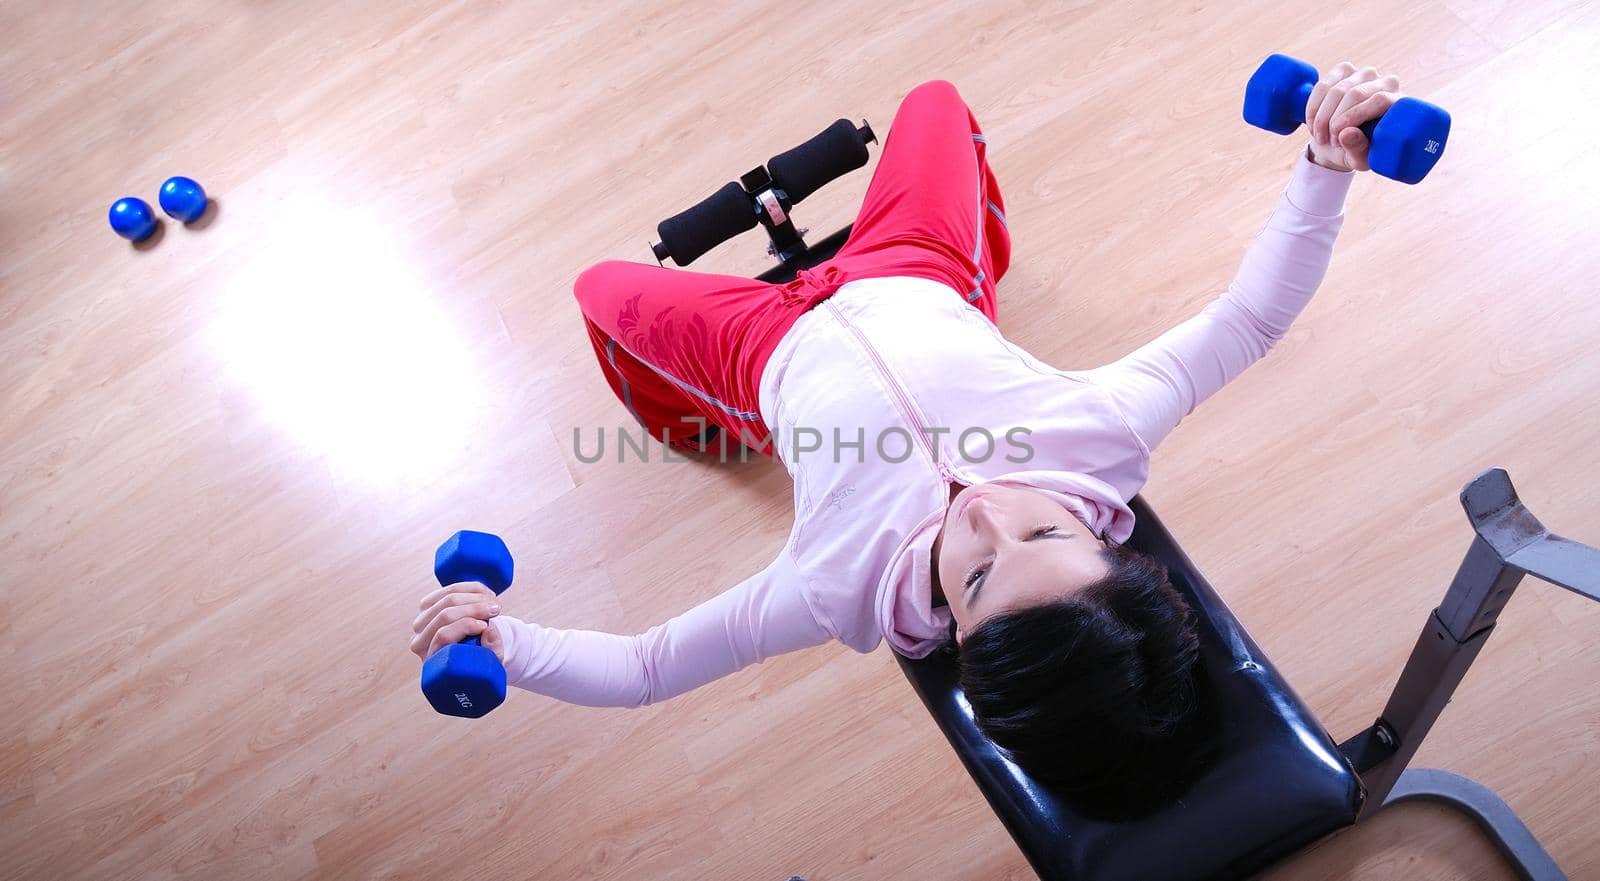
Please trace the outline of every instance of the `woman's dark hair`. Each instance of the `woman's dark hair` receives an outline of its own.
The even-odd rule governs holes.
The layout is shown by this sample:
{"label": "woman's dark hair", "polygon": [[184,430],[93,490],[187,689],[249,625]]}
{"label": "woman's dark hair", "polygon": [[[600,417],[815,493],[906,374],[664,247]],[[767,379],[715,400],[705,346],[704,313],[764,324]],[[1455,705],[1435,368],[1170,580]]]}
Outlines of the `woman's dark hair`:
{"label": "woman's dark hair", "polygon": [[1106,819],[1123,819],[1143,814],[1179,795],[1204,766],[1211,741],[1203,680],[1196,669],[1198,646],[1193,611],[1172,586],[1165,566],[1150,556],[1113,544],[1101,551],[1110,574],[1064,599],[988,617],[956,646],[953,635],[944,648],[958,659],[960,685],[982,732],[1030,776],[1059,793],[1083,814]]}

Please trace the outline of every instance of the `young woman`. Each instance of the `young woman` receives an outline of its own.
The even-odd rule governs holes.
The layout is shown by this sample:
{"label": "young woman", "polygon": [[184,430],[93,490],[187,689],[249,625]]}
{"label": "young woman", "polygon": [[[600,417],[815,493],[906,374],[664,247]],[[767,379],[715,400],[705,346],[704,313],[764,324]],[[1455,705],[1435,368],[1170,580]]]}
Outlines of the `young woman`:
{"label": "young woman", "polygon": [[1118,809],[1164,797],[1196,755],[1195,636],[1190,613],[1158,562],[1119,546],[1134,530],[1128,501],[1147,480],[1150,452],[1191,410],[1269,350],[1306,305],[1326,273],[1353,170],[1367,168],[1362,122],[1380,116],[1399,96],[1397,79],[1343,62],[1325,75],[1307,102],[1311,140],[1230,288],[1195,316],[1114,363],[1090,370],[1055,370],[1008,341],[996,329],[996,286],[1012,258],[1004,205],[978,124],[952,84],[934,80],[912,89],[898,109],[849,241],[834,258],[784,285],[610,260],[588,269],[576,281],[576,295],[603,373],[624,406],[654,437],[681,449],[728,450],[730,437],[784,462],[794,481],[795,523],[787,542],[769,566],[720,595],[638,636],[546,628],[505,615],[489,590],[467,583],[424,596],[410,648],[421,657],[474,634],[502,658],[514,686],[583,705],[636,707],[664,700],[774,655],[836,639],[865,654],[886,638],[893,649],[915,659],[943,647],[958,654],[963,688],[981,729],[1031,775],[1085,801]]}

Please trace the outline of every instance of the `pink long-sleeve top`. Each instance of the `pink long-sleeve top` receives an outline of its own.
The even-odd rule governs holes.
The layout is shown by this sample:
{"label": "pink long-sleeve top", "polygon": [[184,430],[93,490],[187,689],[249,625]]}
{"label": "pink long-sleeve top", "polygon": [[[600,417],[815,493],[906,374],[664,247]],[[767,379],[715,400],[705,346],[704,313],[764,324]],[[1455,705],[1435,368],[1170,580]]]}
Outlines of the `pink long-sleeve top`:
{"label": "pink long-sleeve top", "polygon": [[638,635],[549,628],[502,615],[492,620],[505,641],[507,680],[517,687],[581,705],[636,707],[665,700],[774,655],[838,640],[862,653],[873,651],[882,639],[908,657],[925,657],[947,636],[951,613],[932,604],[931,548],[948,502],[951,483],[1003,482],[1044,492],[1082,520],[1097,535],[1125,542],[1134,529],[1127,503],[1147,481],[1150,452],[1195,407],[1260,358],[1284,335],[1325,277],[1353,174],[1318,167],[1302,152],[1270,218],[1248,247],[1237,276],[1226,291],[1195,315],[1114,363],[1088,370],[1059,371],[1012,344],[959,293],[935,281],[905,277],[853,280],[793,324],[762,373],[759,406],[794,482],[795,524],[783,549],[768,566],[714,598]]}

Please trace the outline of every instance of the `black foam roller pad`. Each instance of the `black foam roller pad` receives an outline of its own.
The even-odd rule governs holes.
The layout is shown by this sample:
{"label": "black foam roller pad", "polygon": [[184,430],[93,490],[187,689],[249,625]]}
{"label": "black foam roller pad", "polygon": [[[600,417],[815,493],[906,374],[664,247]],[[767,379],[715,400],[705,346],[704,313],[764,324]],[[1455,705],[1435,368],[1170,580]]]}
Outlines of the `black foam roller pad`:
{"label": "black foam roller pad", "polygon": [[796,204],[829,182],[866,164],[869,158],[866,144],[856,126],[842,117],[815,137],[792,149],[771,158],[766,166],[774,182],[787,193],[791,204]]}
{"label": "black foam roller pad", "polygon": [[756,226],[758,221],[751,198],[739,184],[730,181],[715,193],[694,206],[657,224],[657,234],[676,263],[681,266],[688,264],[718,245]]}

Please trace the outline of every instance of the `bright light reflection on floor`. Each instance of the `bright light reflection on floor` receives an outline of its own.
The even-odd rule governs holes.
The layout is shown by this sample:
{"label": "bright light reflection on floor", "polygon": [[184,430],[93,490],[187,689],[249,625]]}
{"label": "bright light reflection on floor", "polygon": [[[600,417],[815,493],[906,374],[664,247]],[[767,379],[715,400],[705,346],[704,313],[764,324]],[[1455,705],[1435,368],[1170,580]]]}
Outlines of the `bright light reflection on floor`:
{"label": "bright light reflection on floor", "polygon": [[474,358],[433,294],[375,216],[322,199],[309,197],[284,201],[280,222],[227,284],[213,335],[231,380],[247,387],[266,419],[300,443],[324,455],[335,474],[381,484],[427,482],[464,455],[482,400]]}

